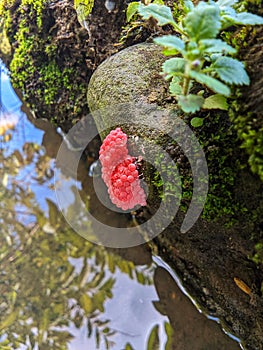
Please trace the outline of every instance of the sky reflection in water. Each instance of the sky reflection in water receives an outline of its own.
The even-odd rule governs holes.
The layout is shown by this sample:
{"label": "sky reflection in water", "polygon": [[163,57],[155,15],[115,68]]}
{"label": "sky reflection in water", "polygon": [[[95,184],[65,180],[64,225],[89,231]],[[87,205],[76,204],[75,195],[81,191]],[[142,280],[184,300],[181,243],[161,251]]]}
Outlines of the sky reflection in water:
{"label": "sky reflection in water", "polygon": [[[41,129],[35,127],[20,109],[22,104],[11,87],[7,73],[2,71],[1,83],[2,101],[1,119],[6,111],[16,115],[19,121],[14,130],[6,131],[10,138],[0,135],[0,222],[1,226],[0,247],[0,349],[64,350],[126,349],[143,350],[154,349],[167,350],[238,349],[238,345],[225,335],[216,323],[209,320],[198,312],[190,301],[181,292],[169,274],[155,262],[153,263],[149,252],[144,246],[128,249],[114,250],[95,245],[78,236],[65,221],[56,205],[53,174],[54,160],[50,155],[56,153],[61,137],[49,123],[43,121]],[[70,194],[65,201],[65,210],[71,210],[71,205],[74,201],[74,191],[82,189],[82,184],[67,178]],[[111,224],[118,224],[118,213]],[[64,182],[66,176],[61,169],[61,178]],[[86,222],[87,230],[93,230]]]}

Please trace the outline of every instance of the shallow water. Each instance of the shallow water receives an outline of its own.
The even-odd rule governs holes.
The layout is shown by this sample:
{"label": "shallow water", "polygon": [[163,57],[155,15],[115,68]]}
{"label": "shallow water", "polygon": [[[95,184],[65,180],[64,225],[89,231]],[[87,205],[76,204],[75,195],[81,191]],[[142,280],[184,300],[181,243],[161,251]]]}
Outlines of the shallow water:
{"label": "shallow water", "polygon": [[[2,98],[0,125],[7,125],[7,120],[13,119],[13,124],[1,133],[0,140],[0,222],[1,226],[0,243],[0,349],[48,349],[91,350],[95,349],[174,350],[205,350],[239,349],[238,342],[233,340],[222,331],[219,324],[200,313],[174,272],[159,257],[153,256],[145,245],[126,249],[110,249],[91,243],[77,234],[65,220],[57,203],[54,187],[54,169],[59,166],[54,159],[63,137],[46,121],[33,119],[21,110],[22,104],[12,89],[6,72],[2,72],[1,86]],[[71,205],[74,200],[74,192],[80,191],[83,199],[87,197],[91,210],[96,211],[97,217],[115,227],[132,224],[129,216],[117,213],[110,214],[94,195],[88,164],[83,161],[80,166],[81,182],[74,181],[60,169],[61,181],[67,179],[69,194],[64,204],[68,211],[73,210]],[[86,228],[92,236],[92,227],[86,222]]]}

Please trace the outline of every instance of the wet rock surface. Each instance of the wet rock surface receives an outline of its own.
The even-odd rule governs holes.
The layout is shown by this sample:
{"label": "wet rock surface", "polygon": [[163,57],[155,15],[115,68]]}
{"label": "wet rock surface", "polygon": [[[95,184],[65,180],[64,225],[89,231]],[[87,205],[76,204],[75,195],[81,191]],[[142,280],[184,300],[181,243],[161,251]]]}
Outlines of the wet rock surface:
{"label": "wet rock surface", "polygon": [[[179,211],[176,217],[163,233],[155,238],[153,248],[169,265],[177,271],[190,294],[194,297],[201,309],[213,316],[219,318],[223,328],[241,339],[243,346],[248,350],[262,349],[263,339],[263,301],[261,293],[263,270],[248,258],[252,255],[254,244],[251,238],[251,223],[241,220],[230,228],[224,227],[225,218],[224,216],[216,223],[201,219],[186,233],[180,233],[181,226],[185,213]],[[119,118],[117,113],[104,113],[110,105],[126,102],[130,102],[139,104],[143,102],[155,108],[159,106],[167,107],[170,103],[166,99],[166,88],[165,83],[160,76],[153,77],[156,72],[156,67],[162,59],[158,50],[153,45],[131,47],[117,54],[106,61],[98,68],[91,79],[88,94],[89,105],[92,111],[101,108],[102,113],[93,115],[100,131],[109,128],[121,121],[126,121],[125,130],[128,134],[157,140],[170,154],[174,160],[179,160],[187,168],[184,155],[165,135],[160,135],[155,129],[159,123],[163,123],[167,128],[174,127],[172,120],[159,118],[155,124],[149,124],[148,130],[129,124],[131,116],[127,111],[126,117]],[[242,193],[242,200],[249,202],[252,193],[258,193],[261,186],[258,180],[244,171],[240,176],[240,180],[236,182],[235,193]],[[147,213],[154,212],[158,206],[157,202],[151,201],[148,207],[138,213],[137,218],[140,223],[149,218]],[[144,167],[144,174],[150,185],[154,184],[153,175],[150,168]],[[144,56],[145,52],[151,52],[151,65]],[[260,236],[258,223],[254,224],[253,228],[256,235]],[[149,122],[148,115],[145,113],[140,116]],[[256,202],[260,203],[261,198],[254,195]],[[151,152],[150,146],[145,153]],[[156,99],[148,98],[155,95]]]}

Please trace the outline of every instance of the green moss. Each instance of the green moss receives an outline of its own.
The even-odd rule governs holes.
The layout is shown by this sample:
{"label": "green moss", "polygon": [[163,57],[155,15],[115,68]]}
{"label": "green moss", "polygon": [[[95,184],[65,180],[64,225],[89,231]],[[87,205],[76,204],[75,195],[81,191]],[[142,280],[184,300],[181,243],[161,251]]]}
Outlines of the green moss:
{"label": "green moss", "polygon": [[[241,199],[237,198],[235,190],[241,171],[241,159],[242,155],[236,146],[237,139],[237,135],[226,113],[214,114],[204,123],[203,127],[194,130],[203,150],[204,150],[207,162],[209,174],[209,190],[202,214],[202,218],[208,221],[218,221],[223,219],[226,226],[230,226],[240,220],[240,216],[247,217],[248,209]],[[184,167],[178,166],[181,182],[182,197],[180,209],[186,212],[191,201],[193,190],[193,185],[192,172],[190,168],[190,164],[186,165],[184,160]],[[158,196],[163,201],[163,181],[158,171],[154,171],[154,175],[151,181],[154,188],[152,197]],[[166,177],[166,186],[168,180],[168,192],[178,194],[177,184],[172,185],[174,177],[174,170],[165,165],[163,171]],[[159,155],[156,161],[159,166],[163,163],[163,155]],[[179,156],[175,156],[175,162]],[[169,145],[173,144],[170,141]]]}
{"label": "green moss", "polygon": [[[230,117],[238,136],[240,147],[246,151],[248,158],[241,166],[246,167],[246,161],[247,161],[252,172],[258,175],[263,182],[263,128],[262,124],[259,120],[258,116],[251,111],[247,111],[244,107],[242,96],[238,88],[233,97],[230,110]],[[225,32],[223,35],[228,42],[238,50],[246,48],[248,45],[256,35],[257,31],[256,27],[246,26],[235,31],[234,36],[232,32]],[[239,5],[243,9],[257,14],[262,15],[262,0],[244,0]]]}
{"label": "green moss", "polygon": [[34,48],[34,38],[29,35],[29,27],[28,27],[25,19],[20,22],[19,30],[15,36],[15,40],[17,41],[17,48],[14,52],[13,58],[10,64],[10,69],[11,73],[16,73],[11,77],[15,87],[21,89],[25,94],[25,88],[24,84],[33,72],[34,70],[34,62],[30,53]]}
{"label": "green moss", "polygon": [[10,18],[9,13],[3,14],[3,8],[0,7],[0,53],[5,57],[9,56],[11,53],[11,48],[7,35],[7,29],[10,22]]}
{"label": "green moss", "polygon": [[[263,264],[263,242],[259,243],[258,242],[255,246],[255,253],[252,257],[251,259],[257,264]],[[263,287],[263,284],[262,285]]]}
{"label": "green moss", "polygon": [[249,113],[245,116],[241,115],[235,116],[233,119],[240,139],[242,142],[240,147],[245,149],[248,155],[248,164],[250,165],[251,171],[259,176],[263,182],[263,126],[258,125],[258,122],[253,115],[253,113]]}
{"label": "green moss", "polygon": [[22,0],[20,8],[21,14],[24,14],[27,9],[30,8],[30,16],[34,16],[36,13],[36,20],[38,28],[41,29],[42,27],[42,14],[45,3],[47,3],[47,0]]}
{"label": "green moss", "polygon": [[60,48],[57,44],[55,35],[48,35],[49,29],[53,27],[56,21],[47,13],[49,1],[41,0],[21,0],[14,13],[12,5],[16,2],[4,0],[0,3],[5,3],[5,7],[2,7],[3,15],[11,17],[8,30],[10,40],[13,45],[13,56],[9,67],[13,86],[22,92],[25,100],[30,103],[31,108],[36,112],[39,117],[44,117],[54,122],[58,122],[62,124],[66,120],[79,118],[78,112],[82,114],[87,112],[86,93],[86,83],[85,79],[79,77],[79,71],[73,67],[76,60],[72,63],[68,57],[62,53],[60,58],[57,50],[62,50],[63,41],[60,42]]}

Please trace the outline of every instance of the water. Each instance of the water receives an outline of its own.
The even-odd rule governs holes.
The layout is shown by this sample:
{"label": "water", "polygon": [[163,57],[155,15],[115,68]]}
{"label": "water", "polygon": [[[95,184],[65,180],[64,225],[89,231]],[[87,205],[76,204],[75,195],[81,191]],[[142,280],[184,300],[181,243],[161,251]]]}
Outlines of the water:
{"label": "water", "polygon": [[[13,124],[0,134],[0,223],[1,227],[0,244],[0,349],[21,349],[44,350],[49,349],[88,350],[103,349],[124,350],[156,350],[203,350],[240,349],[238,343],[222,332],[218,323],[202,314],[191,300],[175,273],[158,257],[152,257],[146,246],[124,249],[107,249],[84,240],[67,224],[58,207],[54,190],[54,169],[57,165],[54,160],[63,135],[47,122],[42,120],[34,120],[30,114],[26,115],[21,109],[25,109],[11,87],[6,70],[2,71],[1,88],[1,107],[0,124],[7,126],[7,121],[11,118]],[[68,181],[68,195],[64,203],[65,208],[70,209],[74,199],[74,191],[80,191],[88,200],[92,208],[96,208],[97,217],[105,217],[105,209],[94,195],[88,166],[84,162],[81,166],[81,180],[74,189],[70,177],[61,170],[61,178]],[[130,218],[119,213],[109,214],[106,219],[113,225],[130,225]],[[87,222],[87,230],[93,231]]]}

